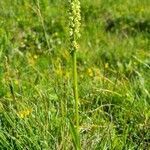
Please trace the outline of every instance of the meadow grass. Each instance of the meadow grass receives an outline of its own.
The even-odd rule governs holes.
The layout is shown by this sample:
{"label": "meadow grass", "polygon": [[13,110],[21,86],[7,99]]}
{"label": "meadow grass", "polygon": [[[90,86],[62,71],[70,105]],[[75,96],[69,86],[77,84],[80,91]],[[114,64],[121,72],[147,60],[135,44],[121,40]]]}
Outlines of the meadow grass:
{"label": "meadow grass", "polygon": [[[41,0],[37,1],[25,0],[1,0],[0,3],[0,101],[0,149],[4,150],[41,149],[62,149],[67,150],[74,149],[78,138],[76,134],[75,104],[73,88],[72,57],[69,50],[70,43],[69,39],[68,16],[68,6],[67,2],[60,0]],[[90,150],[108,149],[113,150],[120,150],[149,149],[150,133],[150,71],[150,33],[149,29],[150,15],[150,4],[149,0],[133,0],[132,2],[129,0],[124,1],[120,0],[115,1],[81,0],[81,33],[82,37],[79,41],[79,50],[76,55],[78,76],[78,88],[80,104],[79,113],[81,149]]]}

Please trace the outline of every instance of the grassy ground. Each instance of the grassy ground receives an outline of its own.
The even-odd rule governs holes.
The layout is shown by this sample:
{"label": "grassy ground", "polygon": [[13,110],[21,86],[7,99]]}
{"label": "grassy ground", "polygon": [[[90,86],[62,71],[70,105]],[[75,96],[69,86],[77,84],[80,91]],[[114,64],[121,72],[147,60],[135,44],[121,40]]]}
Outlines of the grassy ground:
{"label": "grassy ground", "polygon": [[[60,0],[40,0],[40,5],[37,5],[37,0],[1,0],[0,3],[0,149],[5,150],[17,150],[64,149],[68,150],[73,149],[73,142],[75,137],[74,128],[74,101],[72,87],[72,63],[69,49],[67,9],[67,2]],[[82,34],[77,58],[78,60],[78,75],[80,106],[80,132],[82,149],[87,150],[148,150],[150,147],[150,64],[150,0],[108,0],[107,2],[104,0],[82,0]]]}

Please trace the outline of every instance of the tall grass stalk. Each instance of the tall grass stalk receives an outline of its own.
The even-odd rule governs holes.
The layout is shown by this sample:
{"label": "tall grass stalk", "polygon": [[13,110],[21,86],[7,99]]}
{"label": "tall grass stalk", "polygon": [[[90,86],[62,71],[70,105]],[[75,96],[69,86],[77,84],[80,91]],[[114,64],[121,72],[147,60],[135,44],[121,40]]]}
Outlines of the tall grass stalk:
{"label": "tall grass stalk", "polygon": [[77,144],[77,149],[80,149],[80,144],[79,127],[79,104],[78,91],[77,74],[77,57],[78,43],[78,39],[80,36],[79,29],[80,31],[80,23],[81,19],[80,12],[80,1],[78,0],[69,0],[70,8],[69,7],[70,11],[69,12],[70,16],[69,14],[70,24],[70,41],[71,45],[70,46],[70,50],[72,55],[73,67],[73,88],[74,92],[75,106],[75,114],[76,128],[76,132],[78,137]]}
{"label": "tall grass stalk", "polygon": [[46,42],[49,52],[51,51],[50,44],[48,38],[48,34],[47,34],[45,25],[43,16],[42,15],[40,7],[40,3],[39,0],[37,0],[37,15],[38,15],[41,22],[41,23],[43,30]]}

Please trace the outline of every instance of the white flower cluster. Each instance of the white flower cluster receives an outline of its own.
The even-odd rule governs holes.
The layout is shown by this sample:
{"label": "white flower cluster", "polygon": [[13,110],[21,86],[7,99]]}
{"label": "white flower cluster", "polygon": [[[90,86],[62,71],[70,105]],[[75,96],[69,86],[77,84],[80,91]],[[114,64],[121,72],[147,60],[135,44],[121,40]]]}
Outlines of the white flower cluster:
{"label": "white flower cluster", "polygon": [[80,28],[81,22],[80,24],[81,19],[80,10],[80,1],[78,0],[69,0],[70,6],[69,16],[70,22],[70,37],[72,50],[77,50],[78,46],[77,41],[80,36]]}

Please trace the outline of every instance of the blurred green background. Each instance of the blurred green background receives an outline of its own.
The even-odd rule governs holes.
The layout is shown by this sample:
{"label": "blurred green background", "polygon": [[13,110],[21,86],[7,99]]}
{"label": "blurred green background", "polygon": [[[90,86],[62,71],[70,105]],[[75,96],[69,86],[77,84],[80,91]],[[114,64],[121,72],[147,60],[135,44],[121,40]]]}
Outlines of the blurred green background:
{"label": "blurred green background", "polygon": [[[68,5],[67,1],[57,0],[0,0],[0,149],[4,150],[39,149],[73,149],[73,144],[72,140],[73,136],[70,132],[70,127],[69,120],[74,121],[74,102],[72,88],[72,63],[69,49],[68,22]],[[109,150],[149,149],[150,135],[150,54],[150,0],[92,0],[81,0],[81,7],[82,22],[81,31],[81,37],[79,41],[79,50],[77,55],[78,65],[78,81],[79,85],[81,140],[82,149],[88,150],[111,149]]]}

